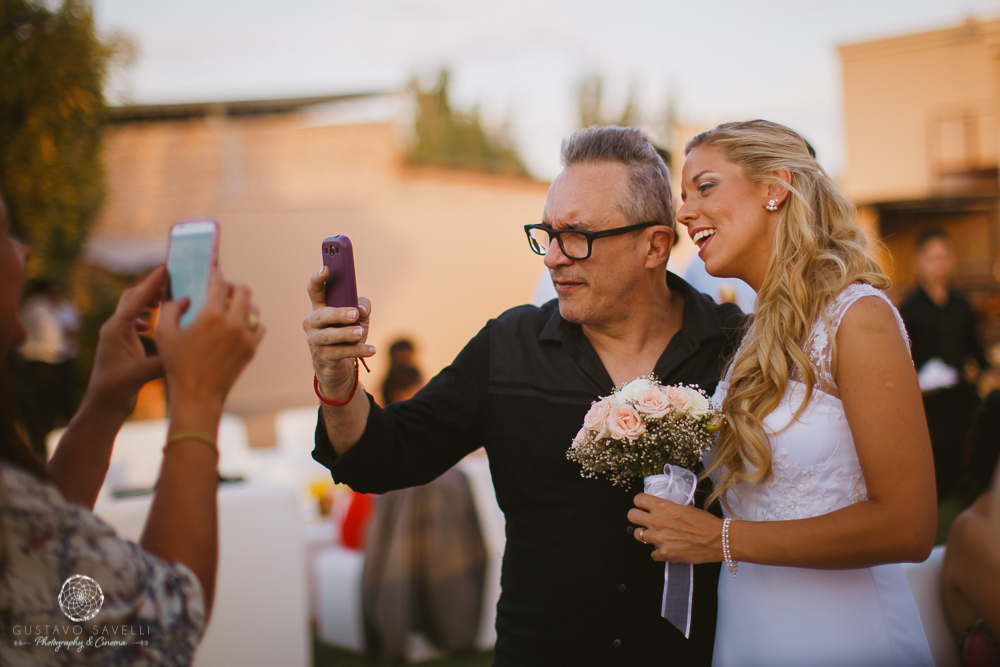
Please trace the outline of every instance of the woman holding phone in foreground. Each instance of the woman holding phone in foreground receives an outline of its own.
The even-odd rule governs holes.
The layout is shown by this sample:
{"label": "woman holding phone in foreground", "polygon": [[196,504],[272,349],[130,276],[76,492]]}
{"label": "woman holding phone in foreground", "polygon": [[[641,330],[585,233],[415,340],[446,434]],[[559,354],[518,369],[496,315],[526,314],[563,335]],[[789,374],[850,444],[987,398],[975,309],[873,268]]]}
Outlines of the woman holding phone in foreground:
{"label": "woman holding phone in foreground", "polygon": [[[104,665],[189,665],[211,614],[217,562],[217,449],[214,443],[226,395],[253,355],[263,335],[248,289],[224,282],[218,274],[211,278],[204,306],[189,327],[177,325],[188,301],[164,302],[156,334],[160,357],[146,358],[137,335],[144,325],[137,318],[143,310],[160,302],[167,274],[162,266],[121,296],[116,312],[101,328],[92,376],[80,408],[46,467],[32,455],[21,430],[7,368],[0,370],[0,665],[57,665],[95,662]],[[139,545],[121,539],[91,512],[104,480],[116,435],[144,383],[164,374],[168,380],[169,430],[155,495]],[[5,208],[0,199],[0,358],[24,339],[25,331],[18,318],[18,305],[28,248],[11,236]],[[88,576],[100,585],[104,597],[99,614],[83,622],[76,622],[60,609],[60,595],[68,576]],[[104,641],[123,641],[123,645],[87,646],[87,639],[107,628]],[[52,641],[71,642],[57,649]]]}
{"label": "woman holding phone in foreground", "polygon": [[680,562],[725,561],[719,583],[719,611],[713,663],[718,666],[796,665],[929,667],[933,662],[917,609],[899,562],[924,560],[931,550],[936,524],[934,469],[918,384],[902,322],[883,292],[890,282],[866,252],[865,236],[855,225],[856,209],[816,162],[812,149],[798,134],[778,124],[760,120],[722,125],[690,140],[682,175],[683,204],[676,219],[687,227],[711,276],[741,278],[758,293],[754,318],[713,399],[727,418],[716,444],[706,455],[707,474],[714,480],[713,498],[721,499],[727,519],[645,495],[638,496],[628,520],[645,527],[644,538],[655,545],[654,559]]}

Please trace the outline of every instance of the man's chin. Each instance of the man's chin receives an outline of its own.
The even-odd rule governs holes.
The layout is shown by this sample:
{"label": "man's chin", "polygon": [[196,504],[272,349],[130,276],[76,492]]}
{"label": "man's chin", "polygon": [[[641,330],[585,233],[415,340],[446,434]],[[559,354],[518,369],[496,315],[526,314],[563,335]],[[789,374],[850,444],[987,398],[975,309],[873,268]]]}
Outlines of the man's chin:
{"label": "man's chin", "polygon": [[572,295],[558,295],[560,314],[564,320],[578,324],[584,324],[586,319],[585,313],[585,309],[581,308],[579,303],[575,303]]}

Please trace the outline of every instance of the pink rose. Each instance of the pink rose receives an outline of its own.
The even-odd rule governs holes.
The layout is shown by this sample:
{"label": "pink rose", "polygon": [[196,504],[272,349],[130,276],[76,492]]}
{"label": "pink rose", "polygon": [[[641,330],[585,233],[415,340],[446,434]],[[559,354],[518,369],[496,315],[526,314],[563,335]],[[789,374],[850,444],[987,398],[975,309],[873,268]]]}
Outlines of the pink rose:
{"label": "pink rose", "polygon": [[635,407],[641,414],[657,419],[661,418],[667,414],[671,408],[671,404],[666,395],[665,391],[656,387],[647,387],[636,394]]}
{"label": "pink rose", "polygon": [[581,428],[580,430],[573,440],[572,445],[573,449],[577,448],[586,443],[588,436],[588,432],[586,428]]}
{"label": "pink rose", "polygon": [[645,425],[638,411],[630,405],[624,404],[616,404],[611,407],[606,423],[612,438],[619,440],[625,439],[636,440],[646,431]]}
{"label": "pink rose", "polygon": [[668,387],[665,392],[667,401],[672,405],[674,409],[681,413],[687,412],[691,406],[691,395],[682,388],[676,387]]}
{"label": "pink rose", "polygon": [[598,438],[605,437],[607,433],[607,428],[606,421],[614,400],[612,396],[608,396],[593,404],[584,419],[583,425],[585,429],[596,432]]}

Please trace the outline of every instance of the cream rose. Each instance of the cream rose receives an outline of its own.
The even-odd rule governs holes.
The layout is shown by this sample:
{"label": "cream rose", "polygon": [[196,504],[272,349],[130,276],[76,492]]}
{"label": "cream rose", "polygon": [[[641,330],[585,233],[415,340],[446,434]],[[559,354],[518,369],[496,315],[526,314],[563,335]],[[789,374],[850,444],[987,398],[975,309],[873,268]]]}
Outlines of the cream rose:
{"label": "cream rose", "polygon": [[690,396],[683,388],[675,387],[667,387],[665,390],[665,396],[667,400],[677,412],[678,415],[687,412],[691,407],[692,401]]}
{"label": "cream rose", "polygon": [[642,414],[657,419],[664,417],[670,411],[672,406],[663,389],[650,386],[638,392],[635,402],[635,408]]}
{"label": "cream rose", "polygon": [[593,404],[584,419],[583,425],[586,430],[596,432],[598,439],[607,436],[607,426],[606,421],[614,400],[614,396],[608,396]]}
{"label": "cream rose", "polygon": [[606,423],[612,438],[619,440],[625,439],[636,440],[646,431],[645,425],[638,411],[630,405],[624,404],[616,404],[611,407]]}
{"label": "cream rose", "polygon": [[690,405],[689,412],[694,418],[699,419],[703,418],[712,410],[708,399],[699,391],[695,389],[687,387],[680,388],[690,396]]}
{"label": "cream rose", "polygon": [[625,385],[617,394],[617,398],[621,401],[631,402],[637,400],[638,394],[644,390],[654,387],[648,378],[636,378]]}

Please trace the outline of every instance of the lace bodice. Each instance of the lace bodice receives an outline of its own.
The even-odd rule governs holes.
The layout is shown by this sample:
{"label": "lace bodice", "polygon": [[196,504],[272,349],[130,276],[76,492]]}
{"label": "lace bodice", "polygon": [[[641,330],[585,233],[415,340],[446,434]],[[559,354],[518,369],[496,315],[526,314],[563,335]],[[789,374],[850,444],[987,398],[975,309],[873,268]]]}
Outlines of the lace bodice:
{"label": "lace bodice", "polygon": [[[772,477],[753,490],[748,483],[730,488],[727,495],[733,518],[751,520],[783,520],[818,516],[867,499],[865,483],[841,400],[832,393],[838,390],[831,371],[833,339],[845,314],[859,299],[872,296],[880,298],[891,306],[902,336],[909,347],[909,341],[901,318],[884,293],[867,284],[853,284],[843,290],[827,307],[811,328],[804,347],[817,374],[817,386],[809,403],[796,421],[792,419],[805,397],[805,384],[792,378],[778,407],[762,420],[770,442],[772,457]],[[712,401],[715,407],[720,407],[728,389],[728,377],[719,384]],[[706,456],[707,463],[712,455],[710,449]]]}
{"label": "lace bodice", "polygon": [[890,305],[900,331],[909,348],[910,342],[903,322],[899,313],[885,294],[868,284],[856,283],[844,289],[826,308],[823,317],[818,318],[813,324],[807,337],[805,349],[817,373],[817,384],[822,388],[837,390],[831,369],[833,349],[832,343],[841,322],[850,307],[859,299],[866,296],[877,296]]}

